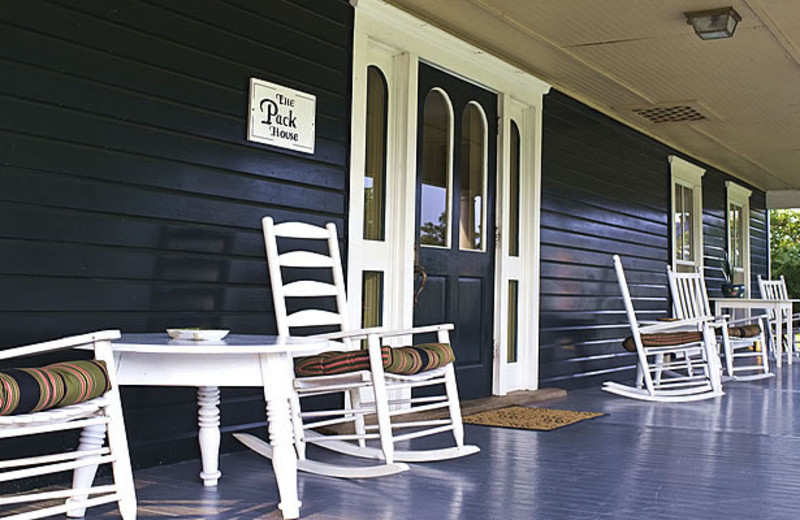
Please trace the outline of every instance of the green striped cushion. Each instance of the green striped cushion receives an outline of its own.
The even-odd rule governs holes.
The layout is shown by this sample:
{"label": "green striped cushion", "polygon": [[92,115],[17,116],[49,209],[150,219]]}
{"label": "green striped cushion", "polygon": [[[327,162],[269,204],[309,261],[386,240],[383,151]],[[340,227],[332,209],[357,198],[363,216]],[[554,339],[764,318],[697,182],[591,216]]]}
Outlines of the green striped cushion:
{"label": "green striped cushion", "polygon": [[407,347],[398,347],[391,350],[392,355],[389,364],[384,364],[384,368],[386,372],[404,375],[410,375],[444,366],[455,361],[455,355],[449,343],[428,343]]}
{"label": "green striped cushion", "polygon": [[[455,357],[452,349],[448,343],[431,343],[407,347],[391,348],[385,345],[381,350],[384,370],[391,373],[406,375],[410,375],[442,366],[454,361]],[[335,351],[325,352],[317,355],[298,358],[295,361],[295,375],[299,377],[310,377],[341,374],[370,369],[368,350],[344,351]]]}
{"label": "green striped cushion", "polygon": [[[679,345],[696,342],[699,342],[703,340],[702,332],[692,331],[687,332],[657,333],[641,335],[642,343],[644,347],[658,347]],[[636,352],[636,347],[633,338],[629,336],[623,341],[622,345],[625,350],[632,352]]]}
{"label": "green striped cushion", "polygon": [[734,326],[729,327],[728,331],[730,337],[739,338],[753,338],[759,336],[761,333],[761,328],[756,324],[750,324],[752,325]]}
{"label": "green striped cushion", "polygon": [[0,371],[0,415],[14,415],[35,412],[80,403],[99,397],[111,388],[105,361],[83,360],[82,361],[62,362],[39,368],[13,368]]}
{"label": "green striped cushion", "polygon": [[[341,374],[370,369],[368,350],[356,350],[354,351],[331,351],[312,356],[302,357],[295,359],[295,375],[301,377],[309,377]],[[381,351],[384,367],[388,363],[391,355],[389,347],[382,347]]]}

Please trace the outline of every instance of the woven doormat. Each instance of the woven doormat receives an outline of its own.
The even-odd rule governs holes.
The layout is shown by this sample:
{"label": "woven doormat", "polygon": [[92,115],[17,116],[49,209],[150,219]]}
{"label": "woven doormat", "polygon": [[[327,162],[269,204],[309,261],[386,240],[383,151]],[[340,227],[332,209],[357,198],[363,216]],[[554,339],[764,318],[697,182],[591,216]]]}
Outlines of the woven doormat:
{"label": "woven doormat", "polygon": [[559,410],[544,408],[532,408],[521,406],[512,406],[468,415],[463,418],[463,423],[508,428],[547,431],[553,430],[585,420],[606,415],[602,413],[578,411]]}

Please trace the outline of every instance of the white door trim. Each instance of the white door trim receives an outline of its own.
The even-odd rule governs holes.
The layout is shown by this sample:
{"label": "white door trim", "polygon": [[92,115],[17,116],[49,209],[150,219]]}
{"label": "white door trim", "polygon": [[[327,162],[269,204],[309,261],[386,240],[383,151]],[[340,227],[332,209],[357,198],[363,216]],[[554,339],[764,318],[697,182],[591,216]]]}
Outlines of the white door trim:
{"label": "white door trim", "polygon": [[[362,273],[367,269],[384,272],[383,325],[387,327],[410,327],[413,319],[413,288],[417,136],[417,74],[419,61],[423,61],[497,93],[499,123],[497,177],[499,190],[508,186],[508,148],[511,114],[520,111],[519,129],[528,145],[521,189],[520,259],[509,259],[503,241],[498,241],[495,292],[495,314],[493,318],[495,351],[493,393],[501,394],[513,389],[535,389],[538,385],[539,245],[541,127],[542,99],[550,87],[539,79],[381,0],[350,0],[356,8],[354,38],[352,119],[348,245],[348,282],[352,317],[361,320]],[[366,109],[366,72],[369,64],[380,67],[389,85],[388,161],[386,187],[386,241],[363,240],[363,192],[365,137],[363,132]],[[519,335],[520,359],[512,371],[505,362],[505,333],[508,279],[520,279]],[[497,191],[497,221],[501,238],[507,223],[507,194]]]}
{"label": "white door trim", "polygon": [[[539,358],[538,354],[540,231],[539,220],[541,193],[541,110],[506,96],[501,104],[500,116],[502,125],[499,158],[497,198],[498,203],[497,220],[501,230],[510,230],[510,212],[511,194],[509,189],[511,172],[511,126],[513,120],[517,125],[520,136],[519,220],[520,224],[519,256],[513,258],[509,253],[510,240],[507,233],[501,232],[497,249],[495,328],[497,340],[494,369],[493,390],[494,395],[505,395],[509,390],[538,389]],[[509,284],[512,279],[518,281],[517,361],[508,363],[508,337],[513,333],[507,328],[509,311]],[[526,227],[523,223],[536,223]],[[538,348],[525,348],[533,344]]]}

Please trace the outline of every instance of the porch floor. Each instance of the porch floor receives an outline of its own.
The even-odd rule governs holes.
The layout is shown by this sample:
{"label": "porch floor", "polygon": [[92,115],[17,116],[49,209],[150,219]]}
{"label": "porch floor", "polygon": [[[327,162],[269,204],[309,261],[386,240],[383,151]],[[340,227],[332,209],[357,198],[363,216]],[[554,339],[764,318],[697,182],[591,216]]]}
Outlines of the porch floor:
{"label": "porch floor", "polygon": [[[510,519],[743,519],[796,520],[800,512],[800,362],[777,371],[777,377],[763,381],[727,383],[724,398],[688,404],[654,404],[613,396],[596,388],[571,391],[567,397],[539,404],[546,407],[602,412],[608,415],[550,432],[523,431],[466,425],[467,442],[481,446],[480,454],[453,461],[415,465],[405,474],[371,480],[350,481],[300,474],[299,482],[303,519],[384,520],[392,519],[439,520],[503,518]],[[192,461],[136,472],[140,519],[277,519],[277,492],[269,463],[251,451],[241,451],[221,457],[222,480],[218,489],[203,488],[197,478],[200,462]],[[86,518],[108,518],[117,514],[108,508],[89,513]]]}

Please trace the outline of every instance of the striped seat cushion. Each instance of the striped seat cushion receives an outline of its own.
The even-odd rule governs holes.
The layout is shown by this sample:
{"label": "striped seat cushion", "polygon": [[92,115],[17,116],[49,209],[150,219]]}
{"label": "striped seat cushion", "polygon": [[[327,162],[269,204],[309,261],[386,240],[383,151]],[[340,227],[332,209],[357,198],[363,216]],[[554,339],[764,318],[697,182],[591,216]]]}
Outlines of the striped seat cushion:
{"label": "striped seat cushion", "polygon": [[756,324],[749,325],[737,326],[732,326],[728,328],[728,332],[730,337],[739,338],[753,338],[759,336],[761,333],[761,328]]}
{"label": "striped seat cushion", "polygon": [[[641,335],[642,343],[644,347],[661,347],[678,345],[695,342],[699,342],[703,340],[703,336],[701,332],[693,331],[685,332],[658,333],[648,334]],[[632,352],[636,352],[636,347],[633,337],[628,336],[623,342],[622,345],[625,350]]]}
{"label": "striped seat cushion", "polygon": [[405,347],[398,347],[391,349],[391,360],[388,365],[384,364],[384,369],[390,373],[405,375],[411,375],[441,367],[455,361],[455,356],[452,347],[447,343],[428,343]]}
{"label": "striped seat cushion", "polygon": [[41,411],[53,408],[62,407],[87,401],[102,395],[111,388],[105,362],[94,360],[80,360],[82,361],[63,362],[37,368],[13,368],[0,371],[0,415],[15,415]]}
{"label": "striped seat cushion", "polygon": [[[381,348],[382,359],[384,370],[391,373],[406,375],[411,375],[443,366],[453,361],[455,357],[452,349],[448,343],[430,343],[406,347],[391,348],[387,346]],[[368,350],[344,351],[335,351],[325,352],[317,355],[298,358],[295,361],[295,375],[299,377],[310,377],[342,374],[364,370],[370,370]]]}
{"label": "striped seat cushion", "polygon": [[[353,351],[331,351],[312,356],[302,357],[295,359],[295,375],[301,377],[308,377],[343,374],[370,369],[369,355],[367,350],[357,350]],[[391,358],[390,347],[382,347],[381,351],[384,367],[388,364]]]}

